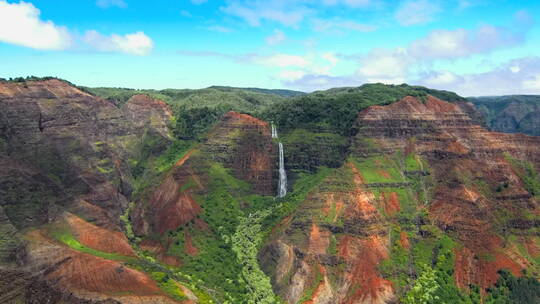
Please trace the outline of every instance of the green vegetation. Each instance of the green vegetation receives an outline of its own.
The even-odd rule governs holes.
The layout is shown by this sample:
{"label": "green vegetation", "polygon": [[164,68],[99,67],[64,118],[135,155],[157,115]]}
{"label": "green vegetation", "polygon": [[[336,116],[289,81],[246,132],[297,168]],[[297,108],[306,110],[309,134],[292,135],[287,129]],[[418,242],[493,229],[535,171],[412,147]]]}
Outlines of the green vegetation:
{"label": "green vegetation", "polygon": [[337,134],[325,132],[314,132],[304,129],[296,129],[289,133],[280,135],[280,139],[286,148],[285,151],[285,156],[287,160],[287,167],[296,170],[314,172],[321,166],[337,168],[342,165],[346,155],[348,143],[345,137]]}
{"label": "green vegetation", "polygon": [[111,260],[120,261],[130,262],[134,262],[137,258],[129,257],[125,256],[114,253],[110,253],[97,250],[88,247],[80,243],[73,235],[69,228],[57,226],[58,227],[51,227],[49,230],[50,235],[57,240],[75,250],[86,253],[96,256]]}
{"label": "green vegetation", "polygon": [[174,107],[175,121],[173,132],[177,138],[191,140],[200,140],[211,127],[227,112],[232,109],[228,107],[223,107],[209,108],[211,107],[191,108],[184,105]]}
{"label": "green vegetation", "polygon": [[533,196],[540,196],[540,177],[534,166],[531,162],[523,161],[513,158],[510,154],[505,154],[506,161],[509,161],[512,166],[525,185],[526,190]]}
{"label": "green vegetation", "polygon": [[399,100],[406,96],[414,96],[424,99],[430,94],[448,101],[461,101],[466,100],[451,92],[433,90],[422,87],[404,85],[366,84],[355,88],[338,88],[325,91],[318,91],[314,93],[283,101],[274,105],[263,112],[261,116],[270,121],[274,121],[282,130],[291,130],[302,127],[313,130],[320,129],[332,130],[332,132],[344,135],[354,134],[354,122],[359,111],[373,105],[386,105]]}
{"label": "green vegetation", "polygon": [[421,268],[421,272],[420,276],[416,279],[413,286],[406,295],[403,299],[403,304],[420,304],[439,303],[443,303],[436,294],[440,287],[436,280],[436,273],[430,266],[423,265]]}
{"label": "green vegetation", "polygon": [[198,90],[182,89],[146,90],[139,90],[123,88],[84,88],[93,94],[108,100],[120,106],[127,102],[133,95],[144,94],[162,100],[172,106],[182,106],[188,108],[225,108],[238,111],[252,113],[275,103],[281,102],[290,96],[296,94],[285,94],[279,91],[275,92],[271,90],[260,90],[220,87],[212,87]]}
{"label": "green vegetation", "polygon": [[489,293],[484,303],[489,304],[505,304],[509,303],[516,304],[540,303],[540,283],[537,278],[529,277],[523,277],[517,278],[507,271],[499,271],[500,276],[495,286],[489,290]]}
{"label": "green vegetation", "polygon": [[246,285],[249,292],[248,304],[271,304],[279,302],[272,290],[272,286],[270,280],[260,268],[257,258],[259,247],[262,243],[263,237],[261,230],[262,227],[261,222],[273,212],[273,207],[268,209],[249,214],[247,217],[241,218],[235,233],[231,238],[232,249],[235,253],[237,257],[237,261],[242,265],[242,277]]}
{"label": "green vegetation", "polygon": [[173,297],[173,299],[181,301],[188,299],[176,281],[169,277],[168,273],[160,272],[153,272],[149,275],[157,282],[159,287],[169,295]]}

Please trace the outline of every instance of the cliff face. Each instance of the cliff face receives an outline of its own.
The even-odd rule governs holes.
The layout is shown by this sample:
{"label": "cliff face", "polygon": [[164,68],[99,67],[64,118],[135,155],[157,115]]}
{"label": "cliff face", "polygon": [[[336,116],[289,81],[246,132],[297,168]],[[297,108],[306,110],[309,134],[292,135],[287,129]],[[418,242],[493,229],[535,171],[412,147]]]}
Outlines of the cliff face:
{"label": "cliff face", "polygon": [[[261,254],[260,259],[272,279],[276,291],[289,303],[383,303],[395,301],[407,291],[408,279],[421,275],[423,265],[431,265],[442,278],[441,289],[452,290],[454,285],[465,291],[471,286],[490,287],[498,280],[498,270],[505,269],[519,277],[525,270],[535,273],[539,266],[531,256],[539,256],[533,248],[527,250],[524,244],[537,244],[536,221],[522,220],[539,216],[538,191],[526,175],[540,167],[540,138],[528,136],[490,132],[475,124],[462,106],[445,102],[430,96],[424,102],[410,96],[389,106],[372,106],[359,113],[357,121],[358,134],[352,139],[351,154],[343,166],[330,175],[311,191],[298,210],[280,224]],[[456,289],[453,301],[459,301],[459,293]],[[440,294],[440,298],[452,296]]]}
{"label": "cliff face", "polygon": [[469,98],[479,110],[480,113],[484,116],[489,127],[494,131],[512,133],[522,133],[536,136],[540,136],[540,96],[530,95],[517,95],[515,96],[507,96],[485,97]]}
{"label": "cliff face", "polygon": [[[360,156],[374,153],[394,153],[398,151],[409,151],[427,162],[432,180],[431,192],[432,200],[427,207],[430,221],[461,244],[462,248],[456,249],[455,278],[457,286],[464,288],[472,284],[486,288],[494,284],[498,277],[497,271],[504,268],[519,276],[520,270],[532,267],[525,257],[528,253],[520,252],[512,241],[512,235],[529,240],[536,240],[531,224],[520,227],[513,224],[521,218],[539,215],[539,208],[536,190],[527,185],[527,179],[520,164],[527,162],[534,168],[540,168],[540,138],[536,137],[489,132],[474,124],[455,106],[433,98],[423,104],[411,98],[386,107],[373,107],[361,113],[359,117],[360,130],[355,147]],[[365,147],[365,138],[372,138],[375,143],[374,147]],[[490,254],[488,259],[478,258]]]}
{"label": "cliff face", "polygon": [[431,96],[409,97],[385,106],[372,106],[359,112],[352,132],[333,133],[326,124],[304,124],[302,129],[290,129],[279,137],[285,148],[285,163],[291,182],[287,197],[275,199],[277,176],[277,143],[271,139],[269,123],[234,111],[225,114],[199,143],[171,141],[172,112],[165,103],[144,95],[135,95],[120,108],[56,79],[21,83],[0,82],[0,302],[103,303],[150,303],[275,302],[272,290],[288,303],[392,303],[401,301],[433,271],[432,295],[447,303],[477,303],[495,285],[503,268],[516,276],[538,277],[540,272],[539,199],[540,137],[490,132],[481,127],[477,111],[461,99],[449,103]]}
{"label": "cliff face", "polygon": [[275,155],[276,150],[272,142],[268,124],[251,116],[234,112],[228,112],[222,119],[210,132],[206,141],[199,146],[187,152],[166,175],[160,184],[155,187],[148,198],[148,205],[138,204],[134,218],[134,231],[140,235],[150,235],[154,233],[163,235],[170,231],[174,231],[192,224],[200,230],[208,230],[208,224],[201,219],[201,215],[204,211],[200,206],[204,201],[203,196],[214,195],[207,185],[212,182],[211,170],[212,166],[221,166],[229,170],[233,177],[248,183],[250,193],[258,193],[271,195],[275,192],[272,178],[275,170]]}
{"label": "cliff face", "polygon": [[272,142],[270,131],[270,127],[268,123],[252,117],[248,115],[229,111],[208,135],[208,139],[202,150],[208,157],[223,164],[224,166],[233,170],[235,177],[246,181],[252,184],[255,193],[270,195],[274,192],[273,179],[275,168],[275,156],[277,152]]}
{"label": "cliff face", "polygon": [[53,80],[16,83],[0,81],[0,229],[1,233],[0,252],[0,302],[20,301],[29,303],[46,299],[52,303],[63,301],[74,303],[116,303],[118,299],[125,303],[144,303],[145,299],[162,303],[175,303],[148,274],[122,265],[126,261],[137,260],[135,253],[120,230],[119,217],[127,206],[132,181],[128,159],[136,154],[142,135],[149,132],[163,138],[163,143],[171,139],[166,127],[171,117],[170,109],[161,102],[139,96],[134,98],[121,110],[106,101],[86,93],[62,81]]}

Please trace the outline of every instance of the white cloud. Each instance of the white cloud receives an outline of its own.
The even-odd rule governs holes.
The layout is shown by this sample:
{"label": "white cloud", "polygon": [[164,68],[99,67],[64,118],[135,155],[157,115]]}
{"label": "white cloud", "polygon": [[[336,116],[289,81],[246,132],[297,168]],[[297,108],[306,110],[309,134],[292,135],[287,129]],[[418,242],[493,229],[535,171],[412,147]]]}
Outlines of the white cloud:
{"label": "white cloud", "polygon": [[279,73],[279,78],[282,80],[288,81],[292,81],[300,79],[306,75],[306,72],[298,70],[284,70]]}
{"label": "white cloud", "polygon": [[275,54],[269,56],[259,57],[255,58],[255,62],[266,65],[270,66],[279,67],[307,67],[311,62],[302,56],[285,54]]}
{"label": "white cloud", "polygon": [[446,86],[454,83],[459,80],[459,76],[449,71],[437,71],[439,72],[434,72],[425,78],[424,82],[430,86]]}
{"label": "white cloud", "polygon": [[62,50],[68,48],[72,42],[72,38],[68,31],[65,27],[55,25],[52,21],[44,21],[40,19],[40,10],[35,7],[30,3],[23,2],[15,3],[10,3],[0,0],[0,41],[12,44],[43,50]]}
{"label": "white cloud", "polygon": [[127,7],[127,3],[123,0],[97,0],[96,3],[97,6],[104,9],[112,7],[126,8]]}
{"label": "white cloud", "polygon": [[286,87],[300,90],[309,92],[317,90],[323,90],[336,87],[357,86],[361,85],[365,82],[364,80],[356,77],[348,76],[334,76],[318,74],[304,74],[302,77],[294,79],[282,79],[282,84]]}
{"label": "white cloud", "polygon": [[540,94],[540,57],[528,57],[511,60],[487,72],[457,75],[448,71],[435,71],[429,72],[423,75],[415,82],[419,84],[429,86],[434,88],[454,91],[463,96],[499,95],[522,94]]}
{"label": "white cloud", "polygon": [[365,57],[361,61],[361,65],[357,72],[358,75],[370,82],[378,82],[394,84],[399,84],[405,82],[408,70],[412,62],[411,58],[409,58],[405,49],[386,50],[384,49],[374,49]]}
{"label": "white cloud", "polygon": [[330,31],[340,32],[341,30],[345,30],[363,32],[370,32],[376,30],[375,26],[360,23],[349,20],[333,19],[313,19],[313,26],[316,31],[323,32],[332,32]]}
{"label": "white cloud", "polygon": [[463,29],[451,30],[437,30],[433,31],[426,37],[413,42],[409,47],[410,54],[415,57],[426,59],[451,58],[465,57],[476,54],[489,52],[500,48],[518,45],[524,41],[524,32],[514,32],[505,28],[495,27],[488,25],[484,25],[475,30],[467,30]]}
{"label": "white cloud", "polygon": [[262,21],[264,20],[276,22],[286,26],[297,26],[304,18],[308,14],[309,10],[305,7],[301,5],[292,5],[286,1],[282,0],[270,1],[257,0],[255,1],[230,1],[226,6],[221,8],[222,11],[228,14],[245,20],[250,26],[260,26]]}
{"label": "white cloud", "polygon": [[138,32],[122,36],[115,34],[108,36],[103,35],[94,30],[86,32],[83,38],[83,41],[98,51],[109,52],[118,52],[135,55],[146,55],[150,53],[153,48],[153,41],[146,35],[142,32]]}
{"label": "white cloud", "polygon": [[329,62],[331,67],[332,67],[336,66],[339,60],[338,59],[335,55],[336,54],[330,53],[326,53],[321,56],[321,57]]}
{"label": "white cloud", "polygon": [[266,43],[269,45],[277,45],[285,41],[286,40],[286,36],[282,31],[278,30],[274,30],[274,34],[266,38]]}
{"label": "white cloud", "polygon": [[440,6],[434,1],[422,0],[418,0],[414,1],[408,1],[403,3],[396,12],[395,17],[400,24],[407,26],[426,23],[432,21],[435,17],[441,10]]}

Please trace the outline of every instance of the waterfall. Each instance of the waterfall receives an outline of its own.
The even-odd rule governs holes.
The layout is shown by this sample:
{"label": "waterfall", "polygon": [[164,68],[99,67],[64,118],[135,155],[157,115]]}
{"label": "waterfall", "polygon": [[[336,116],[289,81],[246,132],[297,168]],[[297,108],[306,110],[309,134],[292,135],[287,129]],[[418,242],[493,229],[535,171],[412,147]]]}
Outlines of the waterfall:
{"label": "waterfall", "polygon": [[284,156],[283,145],[280,141],[279,144],[279,178],[278,193],[278,197],[282,198],[283,197],[287,194],[287,178],[285,169],[284,164]]}
{"label": "waterfall", "polygon": [[272,121],[271,128],[271,137],[274,138],[278,138],[277,131],[277,130],[274,124],[273,123]]}

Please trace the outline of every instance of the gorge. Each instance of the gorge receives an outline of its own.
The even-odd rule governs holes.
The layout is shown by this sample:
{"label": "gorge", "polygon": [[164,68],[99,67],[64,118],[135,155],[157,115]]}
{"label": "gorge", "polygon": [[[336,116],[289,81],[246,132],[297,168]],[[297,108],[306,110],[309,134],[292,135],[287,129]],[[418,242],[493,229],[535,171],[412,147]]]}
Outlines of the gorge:
{"label": "gorge", "polygon": [[307,93],[215,87],[199,90],[138,90],[78,87],[59,78],[0,81],[0,303],[286,303],[290,304],[375,303],[534,303],[540,301],[540,137],[491,131],[483,127],[485,118],[469,100],[453,93],[414,86],[372,84]]}

